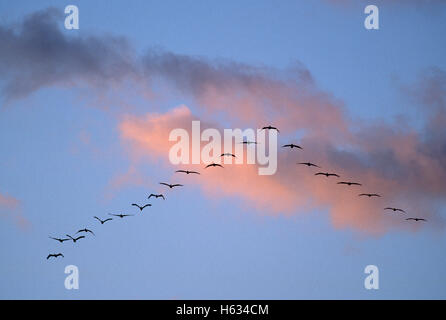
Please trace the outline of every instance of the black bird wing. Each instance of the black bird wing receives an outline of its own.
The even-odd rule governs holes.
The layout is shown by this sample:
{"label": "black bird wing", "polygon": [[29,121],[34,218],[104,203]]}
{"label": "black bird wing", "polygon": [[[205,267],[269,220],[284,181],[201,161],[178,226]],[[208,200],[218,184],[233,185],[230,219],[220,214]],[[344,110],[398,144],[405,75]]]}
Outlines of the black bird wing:
{"label": "black bird wing", "polygon": [[143,208],[137,204],[133,203],[132,206],[135,206],[139,208],[139,209]]}
{"label": "black bird wing", "polygon": [[189,171],[189,173],[196,174],[201,174],[199,172],[195,171]]}
{"label": "black bird wing", "polygon": [[74,240],[74,238],[67,234],[66,235],[66,236],[73,240]]}
{"label": "black bird wing", "polygon": [[108,218],[104,220],[103,219],[103,223],[104,223],[108,221],[113,220],[112,218]]}
{"label": "black bird wing", "polygon": [[173,186],[171,187],[184,186],[181,184],[174,184],[170,186]]}
{"label": "black bird wing", "polygon": [[76,238],[73,240],[77,240],[76,241],[80,239],[85,238],[85,236],[80,236]]}
{"label": "black bird wing", "polygon": [[267,127],[263,127],[262,130],[268,129],[271,130],[278,130],[276,131],[280,132],[278,128],[270,126],[265,126]]}
{"label": "black bird wing", "polygon": [[92,217],[96,219],[100,222],[103,222],[101,219],[96,216]]}
{"label": "black bird wing", "polygon": [[147,204],[143,206],[142,209],[144,209],[144,208],[152,206],[151,204]]}
{"label": "black bird wing", "polygon": [[339,178],[340,176],[337,174],[333,173],[329,173],[328,176],[334,176]]}
{"label": "black bird wing", "polygon": [[321,172],[319,172],[315,174],[316,176],[319,175],[323,175],[328,176],[328,174]]}
{"label": "black bird wing", "polygon": [[164,185],[170,187],[171,187],[171,185],[167,183],[159,183],[160,185]]}
{"label": "black bird wing", "polygon": [[178,170],[175,172],[182,173],[187,173],[187,171],[185,170]]}

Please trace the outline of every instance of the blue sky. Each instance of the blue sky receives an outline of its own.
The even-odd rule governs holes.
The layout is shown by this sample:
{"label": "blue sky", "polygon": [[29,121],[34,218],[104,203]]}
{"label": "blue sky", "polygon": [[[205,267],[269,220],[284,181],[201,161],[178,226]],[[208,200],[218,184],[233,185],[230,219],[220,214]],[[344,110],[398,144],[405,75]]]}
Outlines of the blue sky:
{"label": "blue sky", "polygon": [[[174,91],[159,101],[132,96],[133,89],[118,87],[122,101],[110,101],[110,110],[96,104],[99,89],[88,90],[89,83],[78,85],[48,85],[17,99],[5,101],[5,91],[0,91],[0,149],[0,193],[18,199],[20,204],[12,210],[0,208],[2,216],[0,229],[2,254],[0,298],[5,299],[369,299],[446,299],[446,266],[444,229],[427,226],[413,231],[398,227],[378,234],[367,234],[353,227],[336,227],[328,210],[319,209],[297,214],[269,214],[243,201],[243,197],[211,197],[197,185],[167,192],[167,201],[157,200],[140,216],[129,204],[144,201],[149,193],[161,190],[156,183],[172,178],[172,169],[157,161],[138,163],[139,175],[152,180],[113,189],[110,182],[134,164],[128,147],[121,139],[118,125],[122,114],[141,114],[154,111],[166,112],[180,104],[187,104],[193,111],[200,112],[190,96]],[[370,31],[363,27],[365,2],[339,6],[326,1],[242,1],[135,1],[130,5],[122,1],[74,1],[62,4],[58,1],[18,1],[0,3],[0,25],[19,23],[27,15],[53,6],[63,14],[65,4],[77,4],[80,12],[80,30],[61,31],[67,38],[112,35],[124,36],[139,55],[154,47],[179,54],[213,60],[220,59],[282,70],[300,64],[310,71],[317,87],[348,110],[349,118],[392,123],[403,114],[415,131],[425,113],[418,115],[414,100],[404,93],[401,87],[413,85],[425,70],[432,67],[446,70],[446,47],[444,37],[446,30],[446,7],[440,4],[412,5],[397,1],[390,5],[380,5],[380,30]],[[83,227],[92,228],[97,235],[75,243],[60,244],[48,238],[74,232]],[[380,269],[380,290],[364,289],[364,267],[371,263]],[[80,274],[80,290],[64,289],[64,267],[70,264],[78,266]],[[138,215],[99,226],[92,216],[123,211]],[[19,213],[30,222],[27,228],[18,227],[13,217]],[[49,252],[63,252],[66,258],[50,261],[44,259]],[[127,102],[133,106],[123,112],[118,104]],[[439,201],[439,217],[444,217],[444,203]],[[3,84],[9,78],[0,77]]]}

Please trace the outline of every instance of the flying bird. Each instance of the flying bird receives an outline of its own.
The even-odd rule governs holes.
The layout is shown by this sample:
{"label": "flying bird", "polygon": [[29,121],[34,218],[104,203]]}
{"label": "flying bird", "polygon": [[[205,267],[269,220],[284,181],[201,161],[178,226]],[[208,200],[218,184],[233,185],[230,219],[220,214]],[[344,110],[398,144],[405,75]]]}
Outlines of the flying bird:
{"label": "flying bird", "polygon": [[279,129],[270,125],[263,127],[262,130],[268,129],[269,130],[277,130],[275,131],[280,132]]}
{"label": "flying bird", "polygon": [[61,253],[56,253],[58,254],[49,254],[46,259],[48,260],[50,257],[53,257],[56,258],[60,256],[63,257],[65,256]]}
{"label": "flying bird", "polygon": [[108,218],[104,220],[102,220],[96,216],[93,217],[98,220],[101,224],[103,224],[108,221],[113,220],[112,218]]}
{"label": "flying bird", "polygon": [[413,220],[418,222],[419,221],[426,221],[427,223],[427,220],[423,218],[408,218],[405,220]]}
{"label": "flying bird", "polygon": [[159,184],[164,185],[170,188],[171,189],[175,187],[182,186],[184,185],[180,184],[173,184],[163,183],[163,182]]}
{"label": "flying bird", "polygon": [[229,156],[236,158],[236,156],[234,154],[230,153],[222,153],[220,156],[220,157]]}
{"label": "flying bird", "polygon": [[253,141],[243,141],[239,143],[242,144],[248,144],[246,145],[253,144],[259,144],[257,142]]}
{"label": "flying bird", "polygon": [[222,165],[214,163],[212,163],[208,165],[205,167],[205,169],[209,167],[218,167],[216,166],[223,168],[224,168]]}
{"label": "flying bird", "polygon": [[357,195],[361,197],[362,196],[366,196],[370,198],[373,197],[382,197],[378,194],[374,193],[360,193],[362,194]]}
{"label": "flying bird", "polygon": [[130,214],[113,214],[109,213],[109,215],[118,217],[123,218],[129,216],[134,216]]}
{"label": "flying bird", "polygon": [[176,172],[180,173],[193,174],[200,174],[200,173],[196,171],[182,170],[177,170]]}
{"label": "flying bird", "polygon": [[81,229],[76,232],[76,234],[81,232],[90,233],[94,235],[95,235],[92,231],[86,228],[82,229]]}
{"label": "flying bird", "polygon": [[383,209],[386,210],[391,210],[395,212],[398,212],[407,213],[402,209],[391,207],[387,207]]}
{"label": "flying bird", "polygon": [[323,175],[327,177],[334,176],[339,178],[340,176],[338,174],[325,172],[326,173],[322,172],[319,172],[315,174],[316,176],[319,175]]}
{"label": "flying bird", "polygon": [[341,184],[350,186],[355,185],[362,186],[362,184],[354,182],[350,182],[342,181],[343,182],[339,182],[336,184]]}
{"label": "flying bird", "polygon": [[153,194],[153,193],[149,195],[148,199],[150,199],[153,195],[153,197],[157,198],[161,197],[164,201],[165,199],[165,198],[163,194]]}
{"label": "flying bird", "polygon": [[49,237],[50,238],[60,242],[60,243],[64,243],[62,242],[70,240],[71,239],[63,239],[59,238]]}
{"label": "flying bird", "polygon": [[309,167],[313,166],[316,167],[321,168],[319,166],[310,162],[305,162],[301,163],[297,163],[300,164],[305,165]]}
{"label": "flying bird", "polygon": [[70,235],[66,234],[66,236],[70,238],[75,243],[80,239],[85,238],[85,236],[80,236],[76,238],[71,237]]}
{"label": "flying bird", "polygon": [[297,148],[303,150],[303,148],[301,146],[293,144],[292,142],[291,144],[287,144],[282,146],[283,147],[287,147],[293,149],[293,148]]}
{"label": "flying bird", "polygon": [[141,212],[142,210],[143,212],[143,209],[147,207],[152,206],[151,204],[146,204],[143,206],[141,206],[135,203],[133,203],[132,206],[135,206],[139,208]]}

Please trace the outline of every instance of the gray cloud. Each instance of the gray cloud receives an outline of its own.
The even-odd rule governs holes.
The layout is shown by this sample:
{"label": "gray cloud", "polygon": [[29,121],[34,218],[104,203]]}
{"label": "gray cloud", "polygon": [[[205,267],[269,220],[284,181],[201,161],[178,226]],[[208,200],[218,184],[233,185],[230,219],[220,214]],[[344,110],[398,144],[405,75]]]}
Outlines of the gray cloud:
{"label": "gray cloud", "polygon": [[57,84],[69,85],[83,79],[92,85],[101,85],[106,81],[118,81],[134,72],[132,51],[124,38],[112,37],[72,37],[63,34],[59,27],[63,19],[62,12],[53,8],[34,13],[26,17],[20,24],[10,27],[0,26],[0,68],[2,91],[7,100],[26,96],[42,87]]}

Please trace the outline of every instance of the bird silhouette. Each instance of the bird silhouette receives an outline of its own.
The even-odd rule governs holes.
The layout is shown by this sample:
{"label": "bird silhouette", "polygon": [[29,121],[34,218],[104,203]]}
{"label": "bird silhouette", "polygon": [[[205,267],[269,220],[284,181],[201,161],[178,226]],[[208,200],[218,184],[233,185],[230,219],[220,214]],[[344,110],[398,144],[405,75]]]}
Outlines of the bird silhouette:
{"label": "bird silhouette", "polygon": [[317,165],[310,162],[301,162],[303,163],[299,163],[297,164],[305,165],[309,167],[315,166],[314,167],[320,168],[321,167]]}
{"label": "bird silhouette", "polygon": [[253,141],[243,141],[239,143],[242,144],[247,144],[245,145],[254,144],[259,144],[257,142]]}
{"label": "bird silhouette", "polygon": [[200,174],[200,173],[196,171],[182,170],[178,170],[175,172],[182,173],[186,173],[187,175],[190,174]]}
{"label": "bird silhouette", "polygon": [[118,217],[123,218],[129,216],[134,216],[131,214],[113,214],[109,213],[109,215]]}
{"label": "bird silhouette", "polygon": [[141,206],[137,204],[133,203],[132,206],[135,206],[139,208],[141,212],[142,212],[144,208],[151,206],[153,205],[149,204],[145,204],[144,206]]}
{"label": "bird silhouette", "polygon": [[216,166],[223,168],[225,168],[220,164],[212,163],[208,165],[205,167],[205,169],[209,167],[218,167]]}
{"label": "bird silhouette", "polygon": [[153,193],[149,195],[148,199],[150,199],[153,195],[153,197],[157,198],[161,197],[164,201],[165,199],[165,198],[163,194],[153,194]]}
{"label": "bird silhouette", "polygon": [[408,218],[405,220],[413,220],[418,222],[419,221],[423,221],[427,222],[427,220],[423,218]]}
{"label": "bird silhouette", "polygon": [[387,207],[383,209],[386,210],[390,210],[394,212],[398,212],[407,213],[402,209],[391,207]]}
{"label": "bird silhouette", "polygon": [[86,228],[82,229],[81,229],[76,232],[76,234],[81,232],[90,233],[94,235],[95,235],[94,232]]}
{"label": "bird silhouette", "polygon": [[60,256],[63,257],[65,256],[61,253],[56,253],[58,254],[49,254],[46,259],[48,260],[50,257],[53,257],[56,258]]}
{"label": "bird silhouette", "polygon": [[101,224],[103,224],[108,221],[113,220],[112,218],[108,218],[104,220],[102,220],[96,216],[93,217],[98,220]]}
{"label": "bird silhouette", "polygon": [[334,176],[339,178],[340,176],[338,174],[325,172],[326,173],[322,172],[319,172],[315,174],[316,176],[319,175],[323,175],[327,177]]}
{"label": "bird silhouette", "polygon": [[280,132],[279,129],[270,125],[263,127],[262,130],[268,129],[269,130],[277,130],[275,131]]}
{"label": "bird silhouette", "polygon": [[85,238],[85,236],[80,236],[76,238],[71,237],[70,235],[66,234],[66,236],[70,238],[75,243],[80,239]]}
{"label": "bird silhouette", "polygon": [[230,153],[223,153],[219,156],[221,157],[228,156],[236,158],[236,156],[234,154]]}
{"label": "bird silhouette", "polygon": [[159,184],[164,185],[170,188],[171,189],[175,187],[182,186],[184,185],[180,184],[170,184],[162,182],[162,183]]}
{"label": "bird silhouette", "polygon": [[370,198],[373,197],[382,197],[378,194],[374,193],[360,193],[362,194],[357,195],[361,197],[362,196],[366,196]]}
{"label": "bird silhouette", "polygon": [[339,182],[336,184],[341,184],[350,186],[354,185],[361,186],[363,185],[360,183],[353,182],[341,181],[343,182]]}
{"label": "bird silhouette", "polygon": [[287,144],[282,146],[283,147],[287,147],[292,149],[295,148],[303,150],[303,148],[301,146],[293,144],[292,142],[291,144]]}
{"label": "bird silhouette", "polygon": [[70,240],[71,239],[63,239],[59,238],[49,237],[50,238],[60,242],[60,243],[64,243],[62,242]]}

